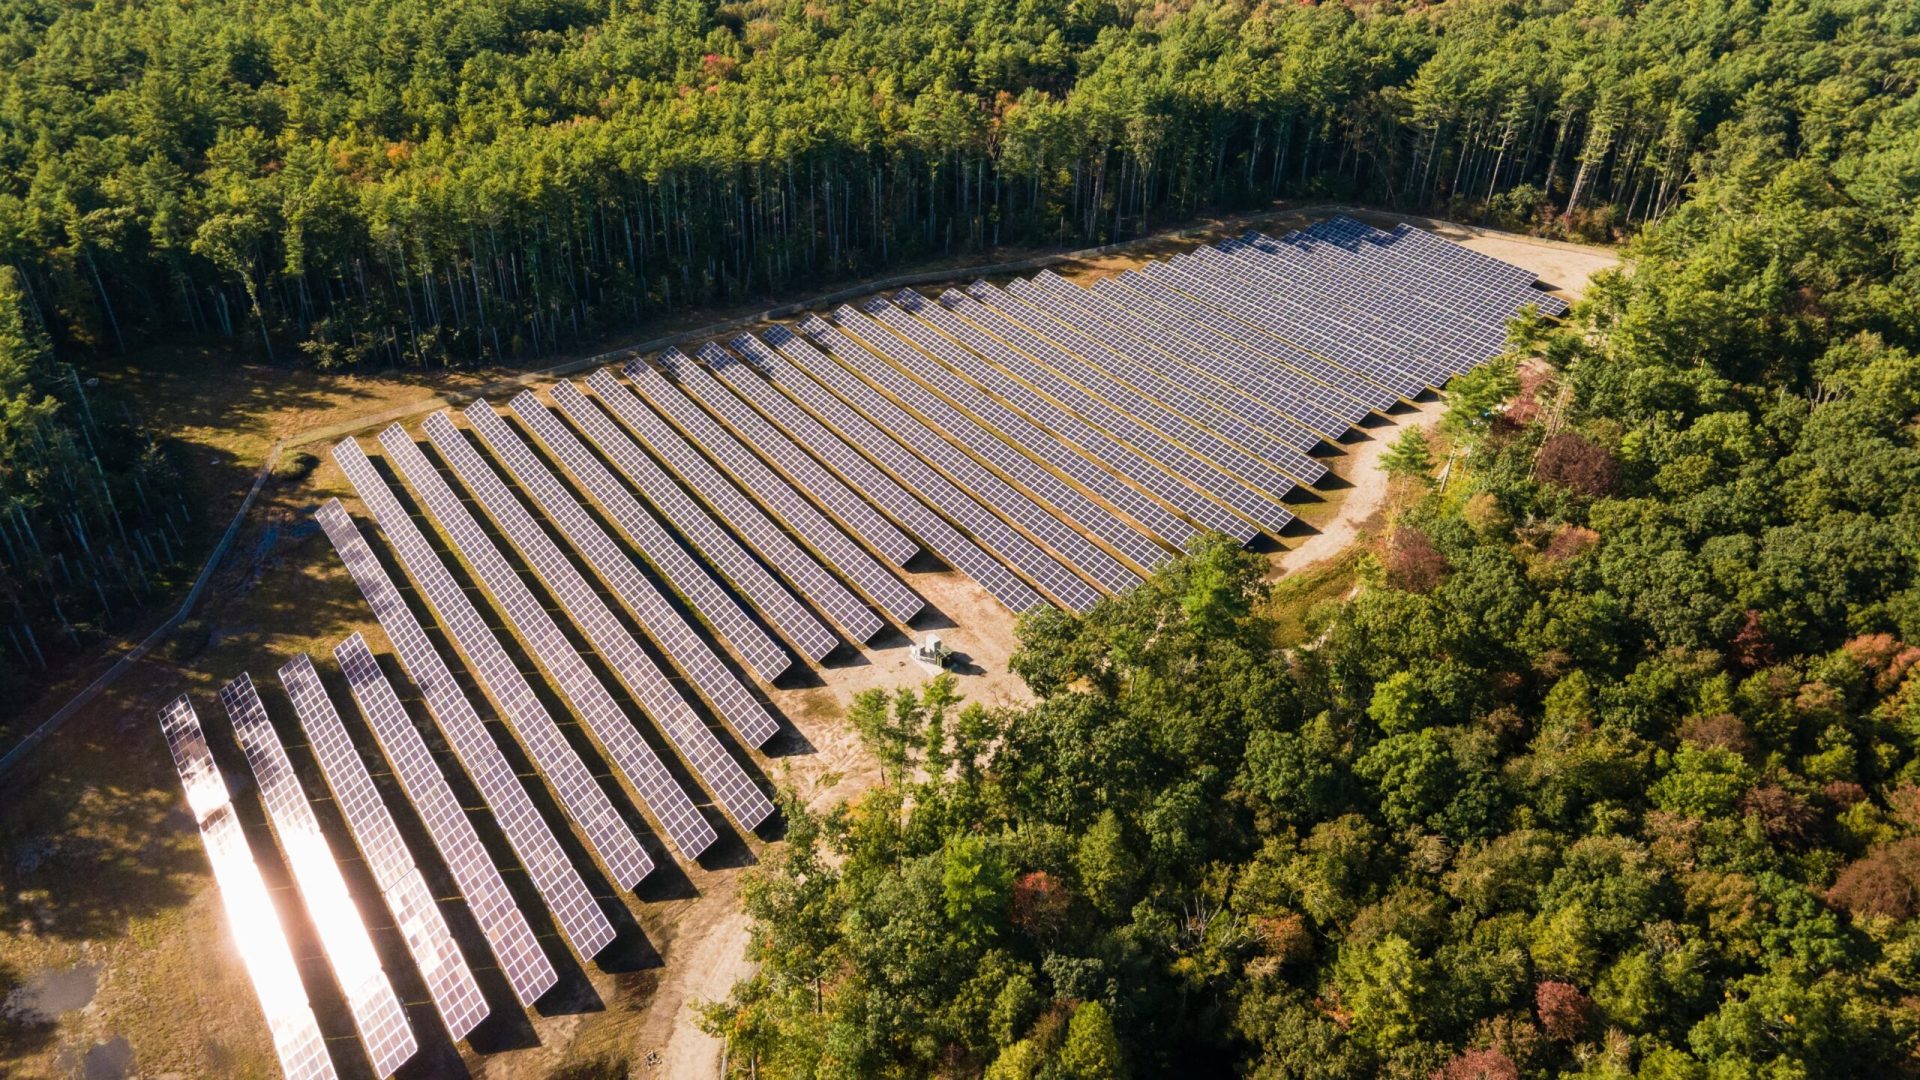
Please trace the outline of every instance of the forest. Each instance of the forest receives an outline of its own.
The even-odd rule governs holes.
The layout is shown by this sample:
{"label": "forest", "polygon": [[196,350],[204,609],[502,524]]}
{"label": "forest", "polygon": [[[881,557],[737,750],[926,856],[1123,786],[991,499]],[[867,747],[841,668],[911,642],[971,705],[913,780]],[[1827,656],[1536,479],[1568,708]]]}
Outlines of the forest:
{"label": "forest", "polygon": [[46,678],[173,592],[207,542],[190,478],[121,401],[90,411],[78,368],[185,343],[286,366],[385,368],[523,362],[590,345],[657,316],[1003,245],[1073,246],[1123,239],[1204,213],[1271,206],[1273,200],[1357,200],[1549,234],[1609,240],[1669,214],[1743,134],[1837,161],[1911,85],[1912,8],[1860,0],[1782,3],[1580,0],[1371,5],[1117,0],[737,0],[320,0],[314,3],[18,0],[0,23],[0,259],[0,322],[18,329],[1,348],[0,432],[0,492],[0,701],[23,678]]}
{"label": "forest", "polygon": [[[1026,619],[1014,665],[1036,702],[991,710],[960,700],[965,681],[861,698],[851,716],[886,769],[883,783],[851,804],[815,811],[790,798],[791,838],[745,889],[757,972],[705,1011],[735,1077],[971,1077],[1060,1080],[1167,1075],[1494,1080],[1555,1076],[1689,1080],[1920,1075],[1920,270],[1920,116],[1912,9],[1816,3],[1575,8],[1579,26],[1610,41],[1658,38],[1720,18],[1730,50],[1674,49],[1675,86],[1742,87],[1711,132],[1691,139],[1684,195],[1629,243],[1627,269],[1601,277],[1563,325],[1516,324],[1509,357],[1453,384],[1442,434],[1460,454],[1446,488],[1420,486],[1360,559],[1355,594],[1308,611],[1304,635],[1282,636],[1264,559],[1224,544],[1205,545],[1145,587],[1078,618],[1051,612]],[[1514,8],[1451,6],[1423,16],[1450,28]],[[1418,478],[1419,447],[1397,445],[1392,464]],[[1624,100],[1606,81],[1591,81],[1593,100]]]}

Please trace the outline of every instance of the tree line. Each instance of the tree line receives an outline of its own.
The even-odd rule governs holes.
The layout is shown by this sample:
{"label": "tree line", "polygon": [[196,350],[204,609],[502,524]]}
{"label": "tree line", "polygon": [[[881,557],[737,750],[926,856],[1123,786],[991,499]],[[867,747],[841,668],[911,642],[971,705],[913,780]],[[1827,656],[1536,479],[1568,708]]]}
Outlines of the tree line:
{"label": "tree line", "polygon": [[[1703,86],[1753,82],[1690,158],[1684,194],[1629,246],[1626,270],[1600,276],[1564,325],[1515,324],[1510,355],[1454,382],[1440,435],[1456,451],[1445,490],[1423,483],[1436,459],[1417,439],[1397,440],[1389,463],[1415,485],[1409,501],[1359,559],[1355,596],[1319,603],[1285,636],[1264,558],[1210,540],[1139,589],[1077,617],[1046,611],[1024,620],[1013,665],[1035,702],[991,710],[959,700],[961,682],[858,698],[849,716],[883,767],[883,783],[851,803],[815,811],[790,798],[792,832],[745,888],[755,972],[704,1014],[736,1077],[975,1077],[1010,1080],[1172,1075],[1441,1079],[1914,1076],[1920,1065],[1920,430],[1919,121],[1912,12],[1817,1],[1721,11],[1748,26],[1729,55],[1672,54]],[[1713,6],[1579,9],[1600,34],[1632,19],[1713,19]]]}
{"label": "tree line", "polygon": [[[1898,55],[1899,8],[1855,2],[1815,15],[1733,3],[1513,0],[1432,6],[1060,0],[666,2],[640,5],[594,0],[337,0],[309,5],[219,0],[182,6],[28,0],[0,28],[0,261],[16,267],[55,341],[109,352],[180,334],[235,336],[282,358],[419,365],[533,357],[680,306],[763,293],[912,258],[1001,244],[1108,242],[1205,208],[1263,205],[1276,196],[1355,198],[1600,237],[1667,213],[1682,197],[1722,123],[1755,103],[1823,87],[1830,121],[1881,86]],[[1864,39],[1814,61],[1801,45],[1828,37],[1836,20],[1866,31]]]}

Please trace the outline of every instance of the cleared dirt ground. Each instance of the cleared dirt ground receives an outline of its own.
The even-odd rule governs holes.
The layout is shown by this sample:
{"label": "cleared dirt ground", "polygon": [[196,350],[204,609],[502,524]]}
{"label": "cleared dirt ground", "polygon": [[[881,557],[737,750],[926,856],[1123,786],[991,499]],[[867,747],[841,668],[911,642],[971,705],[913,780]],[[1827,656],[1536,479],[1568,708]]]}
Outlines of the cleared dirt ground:
{"label": "cleared dirt ground", "polygon": [[[178,664],[154,654],[69,723],[0,789],[0,1078],[276,1075],[270,1045],[153,720],[156,708],[182,691],[194,695],[230,777],[244,777],[213,698],[219,682],[250,669],[283,723],[292,714],[273,688],[273,671],[297,651],[323,658],[346,633],[365,631],[379,654],[386,645],[325,540],[304,524],[313,506],[335,495],[366,520],[330,461],[300,484],[268,485],[201,614],[214,632],[206,651]],[[494,1077],[714,1076],[723,1049],[691,1024],[692,1004],[721,997],[745,970],[746,922],[736,902],[742,874],[778,835],[741,837],[723,828],[723,840],[701,865],[684,865],[647,837],[660,870],[622,904],[635,924],[607,964],[578,967],[526,1022],[488,1022],[465,1051],[432,1044],[402,1075],[425,1077],[467,1071]],[[496,381],[508,372],[360,378],[262,367],[234,372],[226,360],[180,356],[102,374],[127,384],[201,457],[211,519],[225,519],[273,442],[319,428],[354,429]],[[844,649],[820,670],[763,691],[789,722],[769,755],[750,755],[758,770],[819,806],[856,796],[878,777],[844,720],[845,705],[863,688],[915,686],[929,675],[907,657],[908,636],[897,631],[860,650]],[[1294,571],[1340,553],[1376,526],[1388,493],[1373,462],[1404,423],[1432,424],[1443,404],[1424,400],[1351,435],[1329,454],[1336,479],[1295,505],[1301,521],[1274,551],[1276,573]],[[1013,619],[968,579],[930,563],[910,568],[907,581],[938,609],[913,630],[939,633],[965,657],[959,686],[968,699],[992,705],[1022,701],[1024,690],[1007,672]],[[252,793],[238,798],[270,886],[286,914],[323,1028],[344,1036],[350,1026],[268,840]],[[1454,229],[1466,245],[1530,267],[1571,296],[1611,253]],[[1197,241],[1179,240],[1062,267],[1071,277],[1110,273]],[[417,987],[401,987],[419,1031],[434,1026]],[[406,967],[395,935],[382,924],[375,939],[395,967]],[[25,714],[45,715],[83,679],[78,677]],[[349,886],[366,896],[365,872],[349,866]],[[358,1055],[343,1038],[335,1056],[350,1064]],[[337,814],[322,804],[322,822],[337,828]],[[338,680],[328,676],[337,702],[348,700]],[[1279,231],[1301,222],[1282,218],[1265,227]],[[219,386],[201,380],[208,369],[221,371]]]}

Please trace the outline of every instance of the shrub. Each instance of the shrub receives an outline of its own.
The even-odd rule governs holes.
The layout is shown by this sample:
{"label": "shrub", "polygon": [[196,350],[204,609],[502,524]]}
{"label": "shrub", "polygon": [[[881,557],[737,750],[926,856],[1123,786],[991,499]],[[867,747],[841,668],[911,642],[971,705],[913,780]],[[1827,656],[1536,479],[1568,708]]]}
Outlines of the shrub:
{"label": "shrub", "polygon": [[271,473],[276,480],[287,483],[302,481],[313,472],[319,464],[319,458],[314,454],[304,451],[298,451],[290,454],[282,455],[272,468]]}
{"label": "shrub", "polygon": [[1598,498],[1612,491],[1618,479],[1618,466],[1611,452],[1576,433],[1562,432],[1547,439],[1540,449],[1535,470],[1540,479],[1580,495]]}
{"label": "shrub", "polygon": [[188,619],[182,621],[165,640],[162,646],[163,653],[171,662],[182,663],[192,660],[205,650],[211,639],[211,628],[202,619]]}

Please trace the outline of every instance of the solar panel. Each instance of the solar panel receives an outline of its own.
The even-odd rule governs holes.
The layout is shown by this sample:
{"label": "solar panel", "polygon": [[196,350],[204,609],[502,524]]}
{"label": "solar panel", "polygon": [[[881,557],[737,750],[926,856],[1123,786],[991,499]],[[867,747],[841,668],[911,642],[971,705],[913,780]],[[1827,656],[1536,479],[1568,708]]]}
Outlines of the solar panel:
{"label": "solar panel", "polygon": [[1197,252],[1193,260],[1223,292],[1238,293],[1235,314],[1266,332],[1389,385],[1406,397],[1416,396],[1425,387],[1444,382],[1451,370],[1448,364],[1397,345],[1383,344],[1374,336],[1358,333],[1334,317],[1344,307],[1337,295],[1330,295],[1325,272],[1298,250],[1259,237],[1257,252],[1231,240],[1212,251]]}
{"label": "solar panel", "polygon": [[[1092,454],[1125,471],[1132,478],[1200,524],[1248,543],[1260,532],[1249,521],[1259,521],[1268,504],[1224,469],[1142,424],[1032,359],[1057,353],[1056,348],[1016,322],[955,289],[947,289],[936,306],[905,290],[895,299],[908,310],[966,340],[974,352],[994,363],[967,370],[980,383],[1056,430],[1067,434]],[[1244,519],[1225,508],[1241,509]]]}
{"label": "solar panel", "polygon": [[[791,657],[739,605],[640,504],[630,490],[591,454],[562,455],[562,462],[648,560],[657,567],[763,679],[773,681],[793,663]],[[697,524],[705,513],[682,503],[686,497],[658,467],[634,446],[629,438],[573,384],[562,380],[551,388],[554,401],[590,442],[610,457],[623,452],[630,460],[615,462],[658,507],[661,500],[673,501],[687,520]],[[723,553],[732,541],[707,520],[707,540]],[[688,526],[668,515],[684,535]],[[549,430],[562,430],[564,425],[548,424]],[[667,489],[682,497],[674,501]],[[741,551],[739,558],[752,563]]]}
{"label": "solar panel", "polygon": [[[1121,478],[1123,474],[1108,471],[1077,450],[1078,444],[1043,430],[1028,417],[989,395],[959,373],[980,366],[980,359],[967,350],[964,339],[946,337],[886,300],[875,296],[865,306],[867,315],[918,349],[902,350],[897,361],[904,369],[1028,453],[1103,498],[1173,548],[1183,548],[1198,534],[1191,526]],[[1167,560],[1165,550],[1142,551],[1138,564],[1152,569]],[[951,326],[959,321],[934,308],[934,312]]]}
{"label": "solar panel", "polygon": [[[585,578],[500,485],[480,497],[617,676],[682,751],[729,812],[750,829],[772,813],[772,804],[714,737]],[[634,594],[636,614],[645,625],[659,624],[670,655],[684,655],[687,670],[698,672],[700,684],[717,686],[722,701],[744,711],[749,724],[771,724],[771,719],[702,642],[501,417],[482,400],[465,412],[488,448],[559,531],[621,598]],[[717,837],[625,720],[620,725],[634,745],[626,754],[644,753],[658,775],[649,784],[669,785],[680,806],[668,827],[687,836],[681,848],[692,856]],[[525,407],[541,410],[531,395],[523,393]],[[687,648],[689,637],[698,648]]]}
{"label": "solar panel", "polygon": [[280,668],[279,677],[292,701],[330,791],[383,896],[435,1006],[453,1039],[464,1038],[490,1010],[436,903],[308,657],[304,652]]}
{"label": "solar panel", "polygon": [[[841,361],[902,402],[959,445],[1021,485],[1022,491],[1066,522],[1078,526],[1148,571],[1164,563],[1169,555],[1146,534],[1059,478],[1043,464],[1046,454],[1027,452],[1019,445],[1016,432],[997,424],[990,432],[976,416],[961,409],[903,371],[922,354],[865,315],[845,305],[835,312],[840,330],[857,335],[863,348],[846,349]],[[1138,575],[1127,569],[1126,575],[1095,575],[1102,584],[1117,591],[1137,582]],[[953,378],[956,393],[965,384]],[[1063,450],[1055,440],[1050,444],[1055,451]],[[981,396],[981,407],[992,406]],[[889,305],[874,299],[883,309]]]}
{"label": "solar panel", "polygon": [[1217,285],[1221,293],[1263,311],[1281,302],[1271,289],[1253,286],[1242,279],[1215,276],[1206,258],[1218,254],[1218,248],[1206,248],[1142,267],[1138,272],[1123,275],[1129,285],[1140,279],[1174,287],[1176,293],[1161,289],[1155,294],[1163,302],[1193,317],[1204,319],[1212,330],[1282,365],[1272,375],[1295,373],[1304,380],[1293,386],[1326,396],[1336,415],[1361,420],[1369,410],[1388,408],[1400,400],[1400,392],[1378,374],[1345,367],[1264,329],[1215,295],[1203,295],[1194,285]]}
{"label": "solar panel", "polygon": [[[864,604],[802,548],[670,426],[615,378],[609,368],[594,372],[587,380],[603,404],[704,500],[721,520],[743,538],[797,590],[855,641],[866,642],[886,626]],[[834,648],[833,638],[823,633],[826,652]]]}
{"label": "solar panel", "polygon": [[[1329,269],[1307,252],[1308,243],[1295,234],[1282,244],[1248,254],[1233,240],[1216,249],[1202,249],[1190,260],[1195,267],[1209,267],[1209,279],[1220,284],[1220,293],[1239,294],[1220,301],[1242,317],[1289,341],[1301,343],[1397,389],[1411,397],[1426,387],[1442,384],[1456,369],[1428,343],[1412,339],[1401,327],[1355,307],[1351,289],[1343,289],[1331,276]],[[1267,303],[1267,296],[1282,295],[1304,311],[1291,319],[1286,315],[1287,303]],[[1222,264],[1222,255],[1238,252],[1243,256],[1236,263]],[[1165,271],[1173,276],[1186,272],[1183,266]],[[1404,318],[1405,311],[1395,311],[1394,319]]]}
{"label": "solar panel", "polygon": [[219,695],[257,784],[270,821],[317,934],[325,956],[346,999],[352,1019],[377,1076],[386,1078],[417,1051],[417,1044],[333,854],[249,675],[243,674],[223,686]]}
{"label": "solar panel", "polygon": [[817,371],[839,370],[837,365],[784,327],[769,328],[765,339],[787,356],[768,365],[766,369],[773,381],[853,440],[855,444],[937,506],[964,529],[990,546],[1064,605],[1075,612],[1090,609],[1100,594],[1052,557],[925,463],[917,453],[939,454],[944,446],[948,465],[955,466],[956,451],[907,417],[877,409],[893,432],[915,444],[911,451],[808,375],[790,359],[795,355],[804,356]]}
{"label": "solar panel", "polygon": [[[1352,236],[1316,228],[1290,235],[1288,247],[1304,255],[1325,288],[1343,308],[1380,327],[1398,331],[1419,341],[1424,352],[1446,362],[1448,370],[1462,370],[1478,361],[1479,346],[1504,343],[1504,320],[1487,320],[1476,304],[1462,304],[1457,294],[1452,304],[1441,305],[1406,287],[1404,276],[1379,253]],[[1220,266],[1228,262],[1226,253],[1249,248],[1239,241],[1227,241],[1217,247],[1196,252],[1195,267]],[[1253,246],[1252,255],[1273,260],[1278,258]]]}
{"label": "solar panel", "polygon": [[[1022,450],[1123,511],[1151,535],[1173,548],[1184,548],[1199,531],[1126,481],[1124,471],[1107,471],[1098,465],[1098,451],[1091,458],[1077,440],[1066,440],[988,393],[962,374],[984,366],[968,344],[973,335],[957,329],[962,323],[938,307],[920,301],[920,309],[932,312],[925,323],[878,296],[866,302],[866,315],[916,347],[900,353],[897,361],[902,369],[1004,436]],[[904,291],[906,305],[918,300],[918,294]],[[1154,563],[1139,563],[1151,568],[1168,555],[1161,549]],[[1156,466],[1145,470],[1171,481]]]}
{"label": "solar panel", "polygon": [[[1081,354],[1113,378],[1124,381],[1261,458],[1275,463],[1284,473],[1301,482],[1312,483],[1324,475],[1325,466],[1303,452],[1321,440],[1318,434],[1300,426],[1276,435],[1245,418],[1230,405],[1206,398],[1191,389],[1196,375],[1178,370],[1159,353],[1141,347],[1165,336],[1125,308],[1044,271],[1034,279],[1044,286],[1015,281],[1009,290],[1022,298],[1033,297],[1036,305],[1082,330],[1092,346]],[[1124,339],[1109,345],[1114,329],[1124,329],[1137,336],[1134,343],[1123,348]]]}
{"label": "solar panel", "polygon": [[[473,664],[478,677],[559,797],[560,806],[581,828],[620,886],[631,889],[653,869],[653,862],[538,698],[527,680],[463,592],[446,612],[431,587],[424,589],[462,651]],[[589,685],[598,695],[594,702],[614,709],[603,688],[579,664],[577,653],[437,470],[433,468],[404,429],[395,424],[380,436],[383,450],[451,540],[454,547],[539,660],[552,671],[576,672],[582,679],[563,679],[563,690],[587,698]],[[435,557],[425,576],[447,575],[444,565]],[[456,600],[448,574],[438,591],[448,600]],[[419,576],[404,544],[396,543],[404,562]],[[414,553],[419,561],[432,554],[423,543]]]}
{"label": "solar panel", "polygon": [[1199,300],[1187,289],[1199,287],[1170,262],[1155,264],[1138,273],[1131,272],[1097,283],[1095,287],[1150,321],[1185,333],[1193,348],[1179,354],[1187,363],[1216,380],[1225,390],[1244,395],[1331,438],[1338,438],[1377,407],[1389,407],[1398,396],[1381,386],[1370,384],[1361,392],[1362,380],[1349,374],[1332,382],[1321,382],[1295,367],[1295,358],[1316,359],[1269,335],[1264,335]]}
{"label": "solar panel", "polygon": [[1145,399],[1160,416],[1184,418],[1182,432],[1199,427],[1212,442],[1238,448],[1244,460],[1249,460],[1287,485],[1277,490],[1289,490],[1293,483],[1312,483],[1325,473],[1325,465],[1303,453],[1315,437],[1302,429],[1292,445],[1244,422],[1221,407],[1196,395],[1186,387],[1192,376],[1170,375],[1155,366],[1152,352],[1137,353],[1108,344],[1118,328],[1107,317],[1130,318],[1125,312],[1071,284],[1043,272],[1032,281],[1011,282],[1007,294],[1051,319],[1064,333],[1049,326],[1048,336],[1061,340],[1094,376],[1132,400]]}
{"label": "solar panel", "polygon": [[1286,363],[1294,351],[1275,340],[1256,345],[1233,335],[1237,327],[1222,314],[1173,289],[1152,275],[1131,272],[1093,283],[1088,291],[1121,307],[1143,327],[1158,331],[1162,354],[1176,361],[1170,365],[1156,359],[1155,369],[1191,380],[1196,392],[1243,419],[1297,445],[1312,445],[1292,433],[1303,428],[1313,436],[1336,438],[1371,410],[1333,387],[1311,380]]}
{"label": "solar panel", "polygon": [[[819,382],[905,445],[975,499],[1046,546],[1050,556],[1113,593],[1133,587],[1141,578],[1077,531],[1072,520],[1054,516],[1032,496],[1015,488],[942,437],[941,432],[904,410],[856,376],[854,370],[882,371],[885,367],[850,338],[815,316],[803,321],[800,329],[838,360],[837,364],[816,348],[801,348],[797,340],[783,347],[791,359]],[[1020,477],[1040,482],[1041,475],[1054,479],[1023,456],[1007,451],[998,454],[1011,466],[1017,456],[1022,463]],[[1039,581],[1044,588],[1074,588],[1066,575]],[[943,416],[956,424],[970,421],[949,406]],[[974,439],[985,448],[986,436]]]}
{"label": "solar panel", "polygon": [[[488,589],[506,606],[514,623],[596,741],[639,793],[643,803],[683,855],[694,858],[718,837],[651,747],[645,742],[551,617],[491,544],[475,562]],[[596,643],[614,634],[632,641],[579,573],[443,413],[435,413],[423,426],[444,460],[558,600],[570,619]],[[483,400],[468,412],[505,427]]]}
{"label": "solar panel", "polygon": [[1303,233],[1347,254],[1353,260],[1395,286],[1404,294],[1421,300],[1444,321],[1455,321],[1466,315],[1482,329],[1478,344],[1490,354],[1505,347],[1507,322],[1523,304],[1534,303],[1547,315],[1565,314],[1565,302],[1515,279],[1531,279],[1534,273],[1513,266],[1510,273],[1479,274],[1469,269],[1472,263],[1453,263],[1448,249],[1456,246],[1434,238],[1435,250],[1424,250],[1419,231],[1401,227],[1393,232],[1383,232],[1349,218],[1335,218],[1315,224]]}
{"label": "solar panel", "polygon": [[[842,481],[698,365],[674,350],[657,358],[679,386],[730,427],[735,434],[792,479],[798,488],[820,503],[847,531],[892,565],[903,568],[920,550],[917,545]],[[726,364],[730,358],[719,346],[708,342],[697,351],[700,359],[710,364]],[[882,605],[892,614],[905,621],[887,602]]]}
{"label": "solar panel", "polygon": [[314,1016],[278,914],[265,887],[189,699],[184,694],[161,711],[160,724],[208,855],[229,926],[265,1017],[284,1075],[291,1080],[321,1080],[337,1076]]}
{"label": "solar panel", "polygon": [[1184,416],[1084,360],[1080,351],[1095,349],[1093,341],[1069,324],[1045,312],[1045,297],[1035,296],[1033,304],[982,281],[969,286],[968,293],[994,312],[1021,325],[1047,346],[1042,360],[1054,372],[1074,383],[1083,393],[1113,405],[1167,441],[1177,443],[1242,481],[1256,498],[1239,497],[1233,507],[1275,533],[1294,519],[1281,499],[1294,485],[1292,478]]}
{"label": "solar panel", "polygon": [[642,451],[631,435],[586,402],[573,384],[563,383],[572,393],[554,389],[555,400],[596,447],[676,527],[736,589],[808,659],[816,662],[838,646],[838,639],[759,562],[742,545],[731,530],[724,528]]}
{"label": "solar panel", "polygon": [[[1537,304],[1544,313],[1563,316],[1569,308],[1563,300],[1535,288],[1539,276],[1532,271],[1491,257],[1408,225],[1399,224],[1388,233],[1381,246],[1405,250],[1409,259],[1426,264],[1429,268],[1448,272],[1462,284],[1491,283],[1502,289],[1506,298],[1515,306],[1526,303]],[[1367,229],[1363,224],[1349,218],[1341,220],[1350,228]]]}
{"label": "solar panel", "polygon": [[[762,746],[778,732],[778,722],[716,655],[706,641],[610,539],[605,545],[594,538],[606,535],[567,494],[538,480],[538,474],[528,471],[535,481],[521,481],[614,593],[721,716],[749,745]],[[569,473],[585,485],[618,522],[642,519],[652,524],[632,498],[571,431],[529,393],[523,392],[510,403],[516,415]],[[655,693],[641,700],[655,716],[670,721],[679,714],[671,703],[680,699]],[[667,544],[684,559],[686,554],[663,532],[649,544]],[[520,458],[517,454],[498,450],[511,469]]]}
{"label": "solar panel", "polygon": [[[670,417],[691,440],[701,446],[847,580],[864,591],[884,611],[904,625],[925,608],[922,599],[887,570],[736,439],[734,435],[699,408],[687,394],[658,371],[636,360],[626,366],[627,373],[652,404]],[[699,371],[679,350],[669,350],[660,361],[681,371]]]}
{"label": "solar panel", "polygon": [[[531,1005],[557,983],[558,976],[456,797],[361,635],[355,633],[335,647],[334,655],[349,683],[350,692],[439,852],[520,1004]],[[436,690],[428,698],[428,709],[467,710],[464,698],[450,698],[459,692],[435,653],[423,661],[419,653],[432,647],[343,511],[328,526],[329,534],[352,532],[341,552],[361,569],[354,575],[365,593],[371,587],[394,621],[381,623],[410,673],[409,653],[421,668],[438,667],[430,677]],[[476,785],[488,803],[502,765],[488,765],[488,782]]]}
{"label": "solar panel", "polygon": [[[853,449],[838,432],[831,431],[770,386],[735,355],[717,350],[702,353],[712,369],[738,394],[824,462],[957,569],[973,578],[1002,604],[1018,614],[1044,603],[1037,593],[1003,564],[935,513]],[[768,364],[779,356],[757,339],[745,334],[731,341],[733,348]]]}
{"label": "solar panel", "polygon": [[[483,724],[377,563],[369,564],[385,588],[378,603],[369,591],[369,581],[356,571],[355,577],[453,749],[488,802],[507,837],[567,936],[584,956],[591,956],[613,940],[613,929]],[[489,675],[504,685],[507,673],[519,677],[492,634],[400,503],[353,439],[335,445],[334,456],[459,648],[478,665],[484,682]]]}

